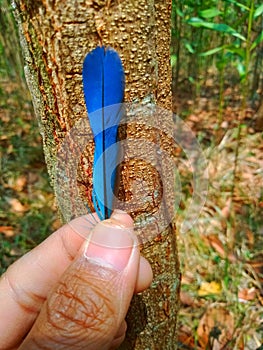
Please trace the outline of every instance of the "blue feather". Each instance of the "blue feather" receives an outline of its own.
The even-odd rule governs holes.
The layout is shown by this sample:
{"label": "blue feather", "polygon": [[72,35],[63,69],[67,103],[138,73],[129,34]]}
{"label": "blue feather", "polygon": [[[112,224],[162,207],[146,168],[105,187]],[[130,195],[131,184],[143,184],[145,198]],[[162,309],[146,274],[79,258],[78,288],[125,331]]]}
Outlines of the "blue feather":
{"label": "blue feather", "polygon": [[93,173],[93,185],[92,198],[95,209],[101,220],[105,219],[110,216],[113,206],[114,199],[113,191],[115,186],[116,174],[116,168],[118,161],[118,151],[117,140],[118,126],[121,120],[123,113],[122,103],[124,98],[125,78],[124,72],[121,60],[117,52],[111,48],[98,47],[86,55],[83,65],[83,84],[85,100],[90,124],[93,133],[95,146],[94,154]]}

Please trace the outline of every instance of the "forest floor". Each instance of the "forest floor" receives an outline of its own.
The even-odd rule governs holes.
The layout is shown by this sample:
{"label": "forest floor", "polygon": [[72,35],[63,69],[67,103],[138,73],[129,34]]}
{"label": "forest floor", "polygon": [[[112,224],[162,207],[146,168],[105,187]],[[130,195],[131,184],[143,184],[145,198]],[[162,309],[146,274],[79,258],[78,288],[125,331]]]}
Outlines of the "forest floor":
{"label": "forest floor", "polygon": [[[263,139],[262,131],[256,131],[255,112],[249,108],[244,111],[240,110],[240,101],[234,101],[225,108],[220,118],[215,96],[200,98],[196,102],[182,97],[176,107],[180,114],[185,114],[185,120],[199,141],[208,163],[208,188],[207,197],[198,219],[192,229],[185,233],[178,232],[178,245],[182,274],[181,299],[182,305],[179,318],[179,341],[182,349],[198,349],[217,350],[244,349],[248,350],[263,349],[263,156]],[[183,165],[179,170],[181,181],[190,175]],[[191,198],[186,189],[183,208],[186,208]],[[229,96],[237,96],[236,91],[228,91]],[[238,135],[238,123],[240,127],[240,139]]]}
{"label": "forest floor", "polygon": [[[241,114],[238,101],[225,108],[222,117],[218,116],[218,102],[213,98],[199,98],[197,103],[184,94],[176,105],[176,109],[186,124],[190,127],[199,143],[208,165],[208,190],[200,214],[193,227],[186,232],[180,232],[180,223],[186,218],[182,215],[192,199],[193,185],[193,177],[184,158],[177,165],[182,187],[182,194],[177,215],[178,227],[178,247],[182,270],[181,309],[179,317],[178,340],[179,349],[233,350],[249,350],[262,349],[263,339],[263,143],[262,132],[256,132],[253,126],[253,111],[249,109]],[[1,81],[0,98],[0,271],[2,274],[13,261],[35,246],[61,225],[57,216],[52,189],[49,183],[37,122],[34,116],[28,93],[19,86],[6,81]],[[240,139],[238,135],[238,119],[240,123]],[[238,159],[236,150],[238,145]]]}

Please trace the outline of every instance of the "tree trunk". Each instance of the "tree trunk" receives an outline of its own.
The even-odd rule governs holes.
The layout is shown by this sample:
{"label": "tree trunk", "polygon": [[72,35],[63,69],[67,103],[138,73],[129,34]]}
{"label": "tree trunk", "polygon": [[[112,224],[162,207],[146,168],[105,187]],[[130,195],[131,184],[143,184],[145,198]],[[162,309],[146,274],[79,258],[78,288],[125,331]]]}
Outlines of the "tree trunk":
{"label": "tree trunk", "polygon": [[[49,174],[59,205],[62,197],[62,213],[67,221],[73,216],[84,214],[80,208],[73,188],[73,194],[65,195],[61,181],[57,181],[58,163],[56,158],[60,158],[60,164],[78,166],[76,187],[91,209],[91,170],[93,146],[91,141],[85,147],[81,144],[76,158],[80,157],[81,161],[72,160],[67,152],[76,151],[70,140],[67,149],[63,149],[68,133],[74,142],[80,137],[79,128],[76,134],[71,132],[81,120],[85,120],[86,112],[82,88],[82,65],[85,54],[100,44],[112,46],[121,56],[124,66],[126,77],[125,102],[133,102],[127,108],[127,124],[124,132],[126,139],[124,160],[122,165],[119,196],[121,200],[137,202],[129,211],[135,220],[142,243],[142,253],[151,262],[154,273],[154,280],[150,289],[134,298],[127,318],[128,326],[127,337],[121,349],[176,349],[176,321],[178,306],[179,276],[179,267],[176,249],[175,226],[171,219],[174,205],[174,177],[166,175],[173,173],[173,162],[162,154],[173,154],[174,145],[171,133],[173,129],[172,114],[161,110],[149,114],[145,125],[145,111],[138,107],[136,119],[136,123],[130,121],[134,102],[142,102],[146,106],[156,103],[167,110],[171,109],[170,35],[170,1],[152,0],[14,0],[13,5],[20,32],[20,39],[24,55],[26,76],[43,139],[44,151]],[[142,155],[147,155],[146,160],[134,158],[134,148],[137,142],[136,138],[140,139],[138,146]],[[150,149],[149,144],[158,146]],[[88,124],[84,122],[83,127],[88,128]],[[146,140],[145,146],[141,140]]]}

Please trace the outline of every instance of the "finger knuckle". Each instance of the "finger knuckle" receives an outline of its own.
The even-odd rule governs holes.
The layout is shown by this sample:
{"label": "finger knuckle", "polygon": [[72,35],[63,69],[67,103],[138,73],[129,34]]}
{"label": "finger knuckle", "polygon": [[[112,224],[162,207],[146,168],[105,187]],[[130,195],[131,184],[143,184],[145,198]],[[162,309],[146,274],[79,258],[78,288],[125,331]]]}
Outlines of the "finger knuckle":
{"label": "finger knuckle", "polygon": [[25,313],[29,315],[33,315],[38,313],[41,306],[45,300],[46,298],[45,297],[40,295],[40,293],[37,293],[30,289],[18,284],[17,283],[14,277],[9,273],[9,269],[2,277],[5,281],[8,287],[8,293],[10,297],[20,308]]}

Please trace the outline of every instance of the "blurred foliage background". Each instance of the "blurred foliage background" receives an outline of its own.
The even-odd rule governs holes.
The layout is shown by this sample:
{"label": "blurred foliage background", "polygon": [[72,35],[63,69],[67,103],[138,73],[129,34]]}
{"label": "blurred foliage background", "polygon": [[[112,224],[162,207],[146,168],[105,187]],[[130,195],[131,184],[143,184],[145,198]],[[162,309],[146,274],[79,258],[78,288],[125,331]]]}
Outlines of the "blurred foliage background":
{"label": "blurred foliage background", "polygon": [[[173,76],[174,111],[180,115],[195,134],[209,163],[209,189],[206,203],[195,226],[186,233],[180,233],[180,224],[192,198],[193,186],[193,174],[182,150],[178,155],[178,170],[182,187],[180,206],[177,213],[178,231],[178,245],[182,272],[181,309],[179,317],[178,344],[179,349],[205,349],[209,350],[228,349],[262,349],[263,337],[263,140],[263,5],[260,1],[246,0],[240,2],[233,0],[188,0],[182,1],[172,0],[172,22],[171,61]],[[4,272],[10,263],[35,246],[61,225],[56,213],[53,193],[49,183],[38,127],[23,74],[23,65],[17,32],[9,0],[0,0],[0,273]]]}
{"label": "blurred foliage background", "polygon": [[7,0],[0,0],[0,273],[3,273],[12,262],[39,243],[54,230],[53,224],[56,218],[53,195],[49,183],[42,148],[42,143],[28,90],[25,81],[23,71],[23,61],[20,49],[16,25],[12,14],[11,7]]}
{"label": "blurred foliage background", "polygon": [[[175,91],[181,90],[182,81],[193,93],[196,98],[206,95],[211,85],[218,90],[219,111],[221,114],[226,103],[235,102],[234,96],[226,98],[225,91],[228,87],[232,89],[237,88],[239,95],[235,93],[244,103],[250,101],[254,106],[259,103],[262,96],[263,81],[262,76],[263,42],[263,6],[262,2],[249,0],[240,2],[233,0],[215,1],[211,0],[187,1],[179,1],[173,0],[172,23],[172,38],[171,55],[173,70],[173,83]],[[219,118],[222,119],[222,113]]]}

